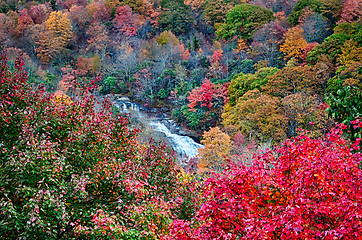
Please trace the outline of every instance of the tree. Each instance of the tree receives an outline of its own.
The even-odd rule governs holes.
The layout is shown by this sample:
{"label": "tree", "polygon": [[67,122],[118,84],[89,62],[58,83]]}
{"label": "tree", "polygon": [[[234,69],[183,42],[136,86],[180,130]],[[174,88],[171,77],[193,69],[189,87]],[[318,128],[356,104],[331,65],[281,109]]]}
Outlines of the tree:
{"label": "tree", "polygon": [[283,98],[291,94],[299,92],[303,92],[307,93],[311,95],[320,95],[324,92],[326,81],[329,79],[323,78],[316,74],[317,70],[316,68],[306,65],[302,66],[286,67],[274,73],[274,75],[270,76],[267,84],[264,85],[262,89],[271,95]]}
{"label": "tree", "polygon": [[225,86],[217,86],[215,85],[207,79],[205,79],[202,84],[201,87],[193,89],[190,93],[188,97],[189,102],[190,102],[188,106],[190,109],[190,111],[195,111],[196,106],[197,107],[206,107],[210,110],[212,108],[217,108],[228,101],[228,99],[226,95],[225,96],[226,91]]}
{"label": "tree", "polygon": [[228,239],[288,239],[323,238],[327,239],[342,238],[351,239],[360,238],[362,227],[361,218],[362,210],[359,206],[361,203],[362,181],[361,177],[362,171],[360,167],[361,153],[354,150],[358,148],[358,140],[352,146],[343,139],[341,128],[332,131],[322,139],[314,139],[304,135],[285,141],[281,147],[266,152],[255,157],[252,166],[235,165],[231,166],[222,173],[208,179],[203,196],[206,200],[198,210],[194,221],[175,220],[172,225],[171,235],[172,239],[213,239],[217,238]]}
{"label": "tree", "polygon": [[230,39],[235,36],[239,36],[245,40],[251,39],[255,31],[263,25],[273,19],[273,12],[265,8],[248,4],[241,4],[234,7],[227,13],[225,23],[218,28],[216,32],[218,38],[223,39]]}
{"label": "tree", "polygon": [[335,24],[339,17],[342,7],[342,2],[339,0],[300,0],[302,1],[298,1],[292,12],[288,17],[288,19],[292,26],[296,26],[299,22],[301,16],[304,14],[305,10],[309,8],[311,10],[316,13],[320,13],[322,16],[329,20],[330,24],[331,27],[335,26]]}
{"label": "tree", "polygon": [[91,27],[90,24],[92,17],[90,13],[86,7],[82,6],[72,6],[69,11],[68,16],[71,22],[73,29],[76,34],[75,33],[74,38],[76,45],[80,47],[78,48],[83,48],[87,41],[86,31],[88,30],[88,27]]}
{"label": "tree", "polygon": [[89,13],[92,17],[92,22],[98,22],[103,24],[108,21],[110,20],[110,10],[104,3],[95,1],[86,6],[89,12]]}
{"label": "tree", "polygon": [[195,21],[191,13],[190,8],[181,1],[169,1],[163,6],[163,11],[160,15],[158,20],[160,28],[163,30],[171,30],[174,34],[179,35],[184,34],[190,31],[191,27]]}
{"label": "tree", "polygon": [[139,63],[138,54],[140,53],[133,49],[128,45],[127,45],[125,49],[125,51],[121,52],[122,51],[117,51],[117,56],[116,66],[121,72],[117,75],[122,79],[124,83],[130,83],[132,75],[137,71],[137,68]]}
{"label": "tree", "polygon": [[228,69],[222,62],[223,55],[223,51],[221,50],[216,50],[213,54],[210,59],[209,73],[207,75],[208,78],[221,79],[225,78]]}
{"label": "tree", "polygon": [[361,1],[355,0],[346,0],[344,3],[341,15],[341,19],[339,22],[339,23],[343,23],[348,22],[346,23],[356,22],[360,22],[362,19],[362,5]]}
{"label": "tree", "polygon": [[155,40],[159,45],[163,45],[172,44],[174,46],[179,45],[180,43],[178,38],[170,31],[165,31],[160,34],[160,35],[155,38]]}
{"label": "tree", "polygon": [[333,64],[337,64],[339,55],[342,53],[341,49],[345,42],[351,39],[357,43],[357,47],[362,46],[362,38],[360,37],[362,33],[362,24],[358,23],[341,23],[334,28],[334,33],[330,36],[325,39],[321,44],[317,46],[308,54],[307,59],[308,63],[314,63],[318,62],[319,58],[323,55],[327,56]]}
{"label": "tree", "polygon": [[326,100],[329,105],[328,112],[329,116],[338,122],[343,123],[348,126],[351,133],[351,138],[356,140],[359,129],[352,129],[351,121],[361,117],[362,109],[362,65],[361,61],[362,51],[362,47],[356,48],[356,43],[349,39],[342,48],[342,53],[339,59],[343,65],[337,69],[335,76],[328,81],[327,86],[327,91]]}
{"label": "tree", "polygon": [[252,165],[253,161],[253,157],[258,154],[261,154],[264,149],[263,148],[264,146],[268,146],[269,144],[263,145],[265,144],[260,144],[259,147],[255,140],[251,140],[249,141],[246,136],[243,135],[239,132],[238,132],[232,136],[232,149],[230,159],[231,159],[233,163],[240,164],[247,166],[248,166]]}
{"label": "tree", "polygon": [[328,119],[326,109],[328,105],[324,103],[322,103],[318,96],[314,95],[315,96],[302,92],[297,92],[299,93],[292,94],[285,97],[281,100],[287,121],[287,126],[286,124],[285,130],[287,137],[293,137],[297,136],[298,129],[301,129],[311,131],[307,134],[316,138],[324,136],[324,135],[331,125]]}
{"label": "tree", "polygon": [[200,11],[202,9],[205,2],[205,0],[186,0],[184,1],[185,5],[186,5],[190,6],[192,10],[196,11]]}
{"label": "tree", "polygon": [[358,43],[351,39],[347,41],[346,41],[341,49],[341,53],[338,58],[337,61],[338,59],[339,64],[348,66],[353,63],[361,61],[360,60],[360,58],[362,54],[362,46],[358,47]]}
{"label": "tree", "polygon": [[[215,126],[220,118],[222,106],[228,101],[227,94],[227,90],[228,84],[213,84],[209,79],[204,79],[201,86],[193,89],[188,94],[187,98],[188,104],[181,107],[180,112],[183,115],[179,116],[182,120],[186,121],[188,126],[197,131],[201,132]],[[182,91],[185,87],[185,83],[181,82],[180,87],[175,89]]]}
{"label": "tree", "polygon": [[310,51],[311,52],[317,45],[318,47],[318,43],[314,42],[315,43],[308,43],[306,47],[302,50],[301,61],[302,59],[302,64],[305,64],[307,61],[307,57]]}
{"label": "tree", "polygon": [[253,41],[251,45],[251,53],[255,60],[266,60],[269,66],[277,66],[280,61],[279,59],[281,54],[279,51],[279,46],[283,41],[283,37],[289,27],[289,25],[285,19],[283,20],[276,20],[270,23],[266,24],[254,33],[253,37]]}
{"label": "tree", "polygon": [[216,23],[223,23],[229,10],[233,7],[233,2],[231,1],[217,0],[207,0],[203,2],[204,8],[204,10],[202,16],[208,23],[213,25]]}
{"label": "tree", "polygon": [[305,39],[308,43],[316,42],[321,43],[329,34],[328,27],[329,29],[328,23],[320,14],[316,13],[310,15],[303,20],[301,28],[303,29],[303,35]]}
{"label": "tree", "polygon": [[231,107],[229,104],[225,106],[222,116],[223,120],[223,125],[235,132],[239,132],[249,137],[249,139],[255,139],[261,141],[261,142],[269,140],[279,141],[285,139],[286,136],[283,129],[284,129],[286,122],[284,114],[281,107],[281,103],[278,98],[261,93],[258,89],[254,89],[247,92],[241,97],[237,99],[235,106]]}
{"label": "tree", "polygon": [[64,47],[69,42],[72,37],[72,27],[69,19],[68,18],[67,13],[63,13],[63,12],[58,11],[56,12],[52,12],[49,17],[46,21],[45,24],[46,24],[46,28],[52,35],[55,39],[57,43]]}
{"label": "tree", "polygon": [[138,97],[147,97],[151,99],[152,101],[155,96],[155,91],[156,83],[155,79],[152,75],[149,68],[145,68],[138,70],[132,77],[136,80],[135,81],[137,92]]}
{"label": "tree", "polygon": [[208,171],[212,171],[221,172],[226,166],[227,162],[225,161],[226,157],[230,154],[231,148],[231,140],[229,136],[221,131],[219,127],[213,127],[215,128],[210,128],[210,130],[204,133],[201,142],[205,147],[199,149],[199,154],[198,171],[201,172]]}
{"label": "tree", "polygon": [[232,79],[228,88],[228,94],[229,102],[230,106],[234,106],[239,98],[243,96],[244,94],[250,90],[258,89],[261,90],[261,89],[268,81],[268,77],[271,76],[278,71],[278,69],[269,67],[270,68],[263,68],[259,69],[256,73],[252,74],[244,74],[242,73],[234,76]]}
{"label": "tree", "polygon": [[48,19],[48,18],[50,11],[48,7],[44,4],[37,4],[39,5],[32,6],[29,10],[28,12],[32,19],[35,24],[41,24]]}
{"label": "tree", "polygon": [[123,116],[112,114],[110,101],[105,100],[96,108],[96,100],[87,89],[78,88],[78,95],[70,102],[44,92],[44,87],[29,86],[26,72],[22,69],[23,61],[16,61],[12,72],[6,62],[6,58],[1,54],[0,63],[0,185],[0,231],[5,238],[73,239],[112,238],[126,239],[159,238],[167,232],[167,226],[176,215],[189,220],[189,214],[185,210],[193,199],[181,201],[179,193],[184,191],[177,192],[177,175],[172,154],[166,153],[164,148],[151,141],[143,145],[137,141],[137,130],[128,126],[128,119]]}
{"label": "tree", "polygon": [[3,46],[10,45],[11,43],[12,36],[16,35],[15,34],[16,24],[15,20],[8,16],[2,13],[0,13],[0,42]]}
{"label": "tree", "polygon": [[91,51],[100,56],[102,62],[104,60],[106,53],[107,48],[109,44],[109,40],[108,31],[105,25],[98,23],[94,23],[93,25],[88,28],[87,32],[86,32],[89,37],[87,41],[88,43],[87,51]]}
{"label": "tree", "polygon": [[76,64],[75,65],[76,69],[79,73],[79,75],[87,76],[92,75],[96,73],[98,69],[97,66],[97,55],[96,55],[91,58],[86,58],[81,56],[77,58]]}
{"label": "tree", "polygon": [[298,0],[249,0],[248,2],[249,4],[261,6],[272,10],[274,12],[284,12],[285,15],[289,15],[293,9],[296,4],[297,4]]}
{"label": "tree", "polygon": [[302,54],[302,50],[307,46],[307,43],[303,36],[303,29],[299,27],[293,27],[286,32],[284,38],[285,38],[284,42],[280,47],[280,51],[284,53],[288,58],[300,58]]}
{"label": "tree", "polygon": [[121,38],[122,40],[122,36],[126,36],[124,37],[128,38],[136,35],[136,30],[134,17],[132,11],[132,9],[128,6],[121,6],[117,8],[115,13],[115,17],[112,22],[114,27],[118,33],[120,39]]}
{"label": "tree", "polygon": [[237,53],[245,52],[248,47],[247,48],[246,42],[242,39],[240,39],[237,41],[237,45],[235,49],[234,49],[236,52]]}
{"label": "tree", "polygon": [[23,10],[19,12],[18,24],[17,25],[16,29],[17,33],[21,36],[23,36],[25,32],[30,26],[34,24],[34,23],[32,19],[29,14],[27,9],[23,9]]}
{"label": "tree", "polygon": [[[153,2],[151,2],[143,0],[124,0],[118,1],[113,1],[120,6],[129,6],[135,14],[136,13],[137,13],[141,15],[141,18],[145,18],[145,19],[149,18],[153,18],[156,17],[151,15],[157,14],[153,8]],[[112,1],[108,1],[106,2],[110,2]]]}
{"label": "tree", "polygon": [[73,35],[72,28],[70,21],[66,15],[68,14],[58,11],[51,13],[45,23],[43,31],[40,34],[36,43],[40,46],[36,50],[40,59],[47,64],[51,60],[67,46]]}
{"label": "tree", "polygon": [[[52,6],[53,9],[64,10],[68,10],[73,7],[78,6],[85,6],[89,3],[88,2],[87,0],[58,0],[55,2],[51,2]],[[53,4],[55,5],[56,3],[56,6],[53,6]]]}

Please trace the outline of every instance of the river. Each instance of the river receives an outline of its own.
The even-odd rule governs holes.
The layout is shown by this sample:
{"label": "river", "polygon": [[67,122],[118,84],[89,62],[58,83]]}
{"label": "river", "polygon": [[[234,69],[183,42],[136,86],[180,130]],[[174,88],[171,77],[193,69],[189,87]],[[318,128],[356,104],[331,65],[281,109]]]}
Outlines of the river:
{"label": "river", "polygon": [[188,159],[194,157],[198,154],[198,150],[204,146],[198,143],[192,138],[186,134],[182,127],[174,123],[175,122],[166,115],[167,114],[162,113],[156,109],[148,108],[144,106],[130,101],[126,98],[119,98],[114,101],[115,105],[117,106],[122,113],[130,114],[132,118],[138,119],[142,124],[146,125],[151,128],[155,131],[160,133],[166,138],[165,140],[169,143],[172,148],[177,154],[179,158]]}

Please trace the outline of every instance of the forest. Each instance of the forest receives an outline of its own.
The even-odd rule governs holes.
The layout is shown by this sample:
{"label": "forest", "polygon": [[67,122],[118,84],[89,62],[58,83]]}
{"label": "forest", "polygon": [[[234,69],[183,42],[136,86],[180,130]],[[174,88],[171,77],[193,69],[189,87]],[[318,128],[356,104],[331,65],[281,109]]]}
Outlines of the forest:
{"label": "forest", "polygon": [[[181,239],[362,239],[362,2],[357,0],[51,0],[0,0],[0,239]],[[167,115],[199,140],[204,147],[184,164],[166,142],[156,138],[135,123],[132,117],[119,111],[112,99],[125,97],[141,105],[157,109]]]}

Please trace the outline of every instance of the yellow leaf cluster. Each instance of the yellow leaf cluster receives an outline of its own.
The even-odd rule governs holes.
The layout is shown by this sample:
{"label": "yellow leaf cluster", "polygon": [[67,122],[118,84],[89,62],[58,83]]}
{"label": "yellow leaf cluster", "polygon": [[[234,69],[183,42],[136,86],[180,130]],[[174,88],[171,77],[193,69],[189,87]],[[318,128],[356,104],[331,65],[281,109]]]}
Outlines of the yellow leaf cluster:
{"label": "yellow leaf cluster", "polygon": [[204,133],[203,138],[201,142],[205,147],[199,150],[199,155],[200,159],[198,164],[199,172],[203,172],[208,170],[221,172],[223,166],[226,162],[224,157],[229,155],[231,151],[231,144],[232,146],[231,138],[225,133],[221,131],[219,127],[215,127]]}
{"label": "yellow leaf cluster", "polygon": [[175,46],[180,44],[179,39],[170,31],[163,31],[159,36],[155,38],[155,41],[160,45],[165,45],[169,43],[171,43]]}
{"label": "yellow leaf cluster", "polygon": [[280,47],[280,51],[284,53],[287,57],[292,58],[298,58],[302,55],[302,51],[307,45],[307,43],[303,36],[303,30],[301,27],[297,26],[290,29],[285,33],[285,41]]}
{"label": "yellow leaf cluster", "polygon": [[238,44],[235,50],[238,54],[239,53],[245,51],[247,48],[246,42],[242,39],[239,39],[238,42]]}
{"label": "yellow leaf cluster", "polygon": [[59,90],[57,90],[54,94],[52,100],[54,103],[62,105],[60,104],[63,104],[69,105],[73,102],[70,97],[66,95],[63,91]]}
{"label": "yellow leaf cluster", "polygon": [[189,5],[190,6],[192,10],[198,10],[202,8],[203,8],[203,6],[205,2],[205,0],[184,0],[184,4],[187,5]]}
{"label": "yellow leaf cluster", "polygon": [[67,16],[67,13],[64,13],[60,11],[56,11],[51,13],[49,17],[45,23],[46,25],[46,29],[53,35],[51,36],[55,38],[54,40],[63,47],[66,46],[71,39],[72,37],[72,28],[71,23]]}
{"label": "yellow leaf cluster", "polygon": [[349,65],[353,63],[353,62],[357,62],[361,60],[359,59],[362,59],[362,47],[358,47],[358,43],[350,39],[344,43],[344,45],[341,50],[342,52],[339,57],[338,60],[341,65]]}
{"label": "yellow leaf cluster", "polygon": [[60,11],[56,11],[51,13],[49,17],[46,21],[44,31],[40,32],[38,38],[37,43],[39,47],[36,50],[38,56],[43,62],[47,63],[67,45],[71,39],[73,34],[72,29],[71,23],[67,16],[67,14]]}

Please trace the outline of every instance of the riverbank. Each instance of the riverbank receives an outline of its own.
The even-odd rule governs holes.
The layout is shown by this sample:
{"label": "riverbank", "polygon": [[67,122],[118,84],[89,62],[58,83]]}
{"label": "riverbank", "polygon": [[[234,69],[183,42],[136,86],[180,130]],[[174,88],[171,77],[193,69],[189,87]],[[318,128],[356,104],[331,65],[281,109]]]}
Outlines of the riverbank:
{"label": "riverbank", "polygon": [[165,112],[158,108],[149,107],[139,103],[133,102],[130,98],[119,95],[106,95],[98,97],[100,102],[105,98],[109,98],[115,105],[120,113],[128,114],[132,124],[141,129],[145,138],[151,137],[166,143],[175,151],[181,164],[183,160],[194,157],[198,154],[198,148],[204,147],[200,143],[200,137],[190,130],[186,129],[182,126],[178,124],[173,120],[168,112]]}

